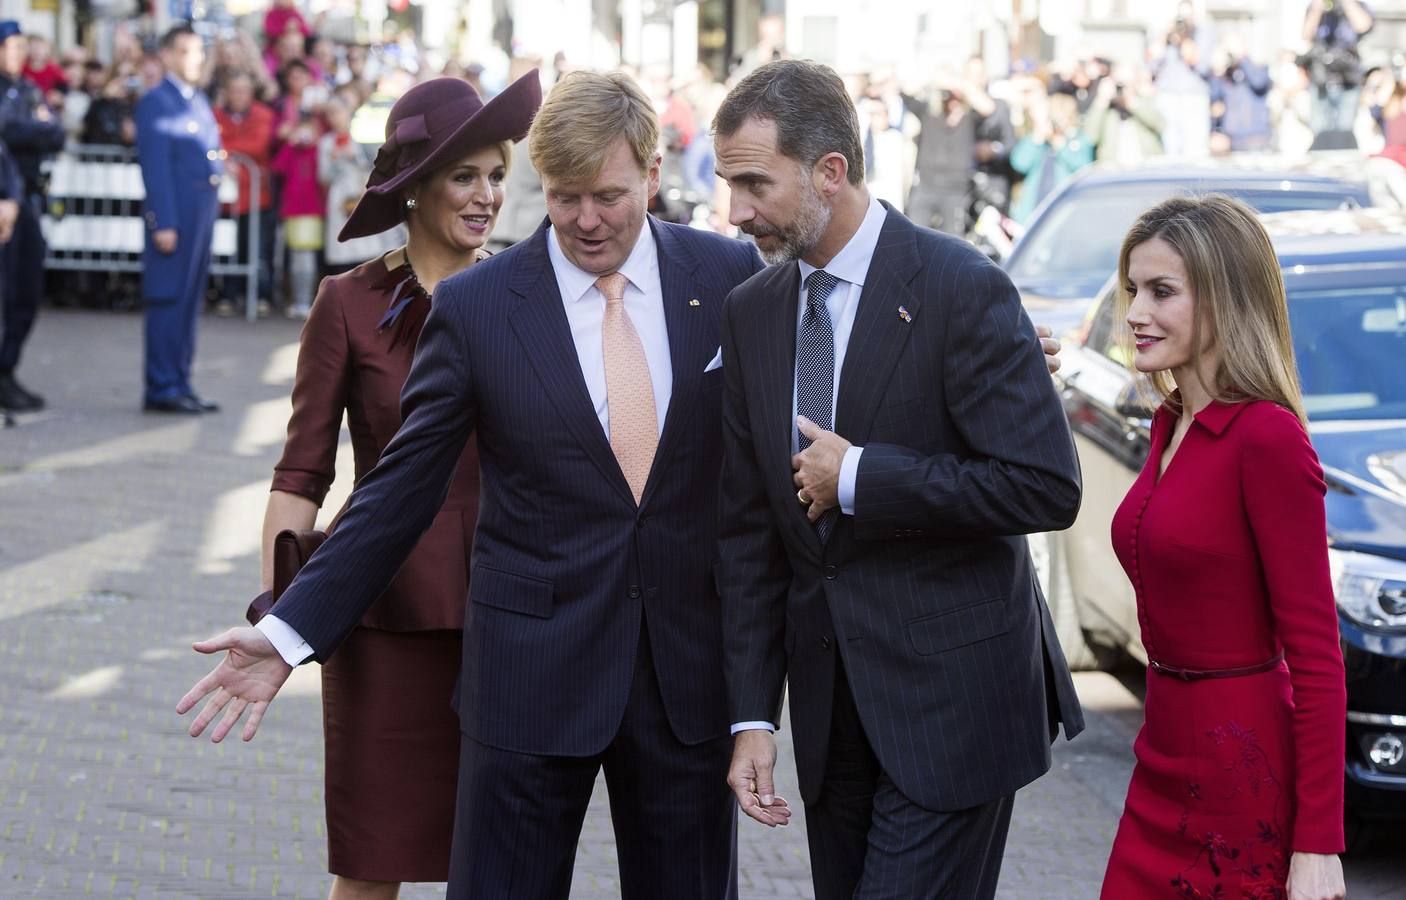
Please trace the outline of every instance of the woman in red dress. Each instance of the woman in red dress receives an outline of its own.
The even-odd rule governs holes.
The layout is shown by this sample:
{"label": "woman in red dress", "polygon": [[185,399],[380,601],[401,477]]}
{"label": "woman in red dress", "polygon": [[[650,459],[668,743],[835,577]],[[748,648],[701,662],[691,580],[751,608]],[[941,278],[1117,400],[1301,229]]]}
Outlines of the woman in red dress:
{"label": "woman in red dress", "polygon": [[1146,212],[1130,230],[1120,253],[1119,277],[1138,369],[1164,401],[1153,417],[1150,458],[1112,521],[1114,548],[1135,589],[1142,637],[1149,659],[1144,725],[1135,742],[1136,765],[1103,885],[1103,898],[1283,898],[1323,900],[1345,896],[1342,872],[1345,682],[1328,561],[1322,471],[1306,432],[1280,269],[1269,239],[1250,209],[1230,197],[1172,199]]}
{"label": "woman in red dress", "polygon": [[[390,110],[386,137],[363,195],[342,229],[341,240],[381,233],[405,221],[409,231],[406,245],[322,282],[301,338],[287,439],[274,475],[263,530],[265,590],[273,583],[273,538],[283,529],[310,529],[331,484],[344,413],[349,427],[357,480],[371,469],[401,424],[399,400],[436,284],[479,260],[504,198],[502,185],[511,159],[511,141],[524,135],[541,99],[535,70],[485,104],[467,82],[452,78],[431,79],[407,91]],[[396,897],[400,882],[447,880],[455,806],[460,732],[450,699],[460,671],[469,554],[477,516],[479,461],[472,441],[464,452],[441,511],[387,590],[322,669],[328,866],[335,879],[329,900]]]}

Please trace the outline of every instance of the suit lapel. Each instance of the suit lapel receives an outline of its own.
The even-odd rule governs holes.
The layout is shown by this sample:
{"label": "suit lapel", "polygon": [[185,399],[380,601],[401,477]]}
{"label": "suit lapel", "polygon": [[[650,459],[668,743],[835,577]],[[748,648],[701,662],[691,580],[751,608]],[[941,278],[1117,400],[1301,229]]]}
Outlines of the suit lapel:
{"label": "suit lapel", "polygon": [[869,267],[846,352],[835,415],[835,432],[858,446],[866,442],[884,390],[913,328],[912,321],[919,315],[921,299],[911,291],[910,282],[920,266],[914,243],[911,224],[890,209]]}
{"label": "suit lapel", "polygon": [[580,442],[608,482],[633,506],[633,495],[611,448],[589,395],[555,275],[550,264],[547,251],[547,233],[545,225],[533,235],[510,279],[509,288],[522,299],[509,318],[525,354],[563,420]]}
{"label": "suit lapel", "polygon": [[[795,380],[795,362],[800,284],[799,265],[791,262],[777,268],[764,288],[765,308],[761,317],[765,335],[758,343],[764,350],[761,359],[762,382],[766,387],[763,403],[763,417],[754,430],[753,440],[759,445],[761,459],[770,460],[766,474],[777,486],[778,495],[793,495],[792,438],[794,427],[793,411]],[[819,536],[799,503],[782,504],[790,511],[783,520],[797,543],[818,560],[823,549]]]}
{"label": "suit lapel", "polygon": [[663,429],[650,473],[641,500],[641,508],[647,503],[667,463],[669,456],[687,425],[704,369],[717,351],[718,343],[715,323],[717,312],[702,308],[703,302],[717,302],[711,290],[701,283],[696,272],[697,262],[683,241],[669,229],[659,225],[651,215],[647,221],[655,239],[662,300],[670,349],[672,376],[672,389]]}

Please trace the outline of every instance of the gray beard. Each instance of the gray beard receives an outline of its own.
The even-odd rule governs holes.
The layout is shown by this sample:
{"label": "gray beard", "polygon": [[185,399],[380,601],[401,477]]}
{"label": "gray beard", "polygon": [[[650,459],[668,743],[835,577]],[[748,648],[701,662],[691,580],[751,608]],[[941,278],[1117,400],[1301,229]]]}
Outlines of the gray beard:
{"label": "gray beard", "polygon": [[803,258],[816,247],[828,226],[831,218],[831,209],[823,203],[817,191],[811,187],[807,192],[795,219],[779,236],[782,240],[780,246],[770,252],[759,249],[765,262],[770,265],[785,263]]}

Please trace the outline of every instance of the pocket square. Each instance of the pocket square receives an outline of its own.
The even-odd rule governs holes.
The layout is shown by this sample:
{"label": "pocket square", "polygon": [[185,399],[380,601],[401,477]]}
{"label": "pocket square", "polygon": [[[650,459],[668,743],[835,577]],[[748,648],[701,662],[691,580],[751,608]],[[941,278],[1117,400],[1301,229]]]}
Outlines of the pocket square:
{"label": "pocket square", "polygon": [[722,362],[721,348],[719,348],[713,359],[709,362],[705,368],[704,373],[710,372],[721,368]]}

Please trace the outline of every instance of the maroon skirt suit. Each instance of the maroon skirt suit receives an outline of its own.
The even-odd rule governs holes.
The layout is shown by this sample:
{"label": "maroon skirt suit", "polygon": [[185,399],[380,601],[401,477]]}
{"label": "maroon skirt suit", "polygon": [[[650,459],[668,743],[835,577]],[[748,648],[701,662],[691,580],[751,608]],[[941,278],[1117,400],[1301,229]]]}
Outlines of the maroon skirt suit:
{"label": "maroon skirt suit", "polygon": [[[332,874],[375,881],[445,881],[448,875],[457,781],[459,726],[450,701],[459,673],[470,548],[476,522],[479,472],[473,441],[465,449],[443,508],[391,585],[322,669],[329,867]],[[301,339],[287,440],[271,489],[304,496],[321,506],[332,480],[344,410],[353,444],[356,480],[372,469],[401,423],[399,401],[430,301],[404,266],[390,272],[380,258],[323,281]]]}
{"label": "maroon skirt suit", "polygon": [[1103,898],[1283,898],[1290,857],[1296,851],[1328,854],[1342,852],[1345,686],[1327,554],[1323,474],[1316,455],[1296,415],[1271,402],[1213,403],[1197,415],[1165,473],[1157,475],[1178,417],[1165,405],[1153,418],[1150,458],[1112,521],[1114,547],[1136,591],[1142,639],[1149,657],[1144,724],[1135,742],[1136,765],[1103,885]]}

